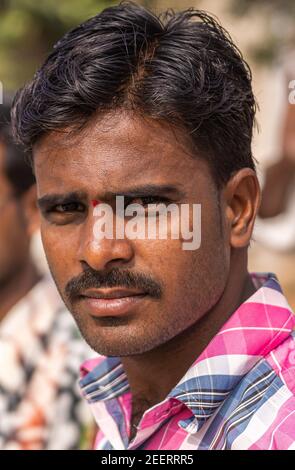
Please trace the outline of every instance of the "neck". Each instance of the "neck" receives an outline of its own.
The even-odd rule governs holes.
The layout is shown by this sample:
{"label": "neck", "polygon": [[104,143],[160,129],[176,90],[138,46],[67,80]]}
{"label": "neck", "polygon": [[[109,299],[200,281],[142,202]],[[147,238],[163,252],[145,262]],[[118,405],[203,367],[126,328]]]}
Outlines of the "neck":
{"label": "neck", "polygon": [[0,288],[0,322],[5,317],[13,306],[30,291],[39,280],[40,276],[34,264],[30,260],[23,268],[19,270],[17,274],[8,282]]}
{"label": "neck", "polygon": [[[211,311],[206,313],[197,323],[167,343],[153,350],[139,356],[120,358],[127,375],[134,402],[137,400],[146,409],[162,401],[178,382],[224,324],[238,307],[256,291],[247,269],[241,270],[241,264],[237,263],[239,267],[231,270],[227,284],[220,300]],[[242,264],[246,266],[245,257]]]}

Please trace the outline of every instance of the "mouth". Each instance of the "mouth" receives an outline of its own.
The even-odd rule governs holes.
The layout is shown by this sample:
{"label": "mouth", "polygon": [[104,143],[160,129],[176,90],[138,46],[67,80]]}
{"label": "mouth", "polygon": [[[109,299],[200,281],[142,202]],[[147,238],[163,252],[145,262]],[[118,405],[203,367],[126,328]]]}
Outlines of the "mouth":
{"label": "mouth", "polygon": [[88,290],[79,296],[79,300],[85,304],[90,315],[94,317],[121,316],[129,313],[147,297],[147,293],[128,289],[101,289],[97,290],[93,289],[94,290]]}

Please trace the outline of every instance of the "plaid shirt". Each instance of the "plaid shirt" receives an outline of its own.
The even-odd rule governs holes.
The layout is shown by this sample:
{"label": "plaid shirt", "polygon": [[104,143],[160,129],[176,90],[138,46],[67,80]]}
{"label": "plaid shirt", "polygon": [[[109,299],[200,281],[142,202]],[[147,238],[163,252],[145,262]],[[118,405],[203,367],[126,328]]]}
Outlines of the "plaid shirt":
{"label": "plaid shirt", "polygon": [[74,321],[62,302],[50,277],[46,276],[24,297],[9,311],[0,324],[0,449],[70,449],[79,447],[82,438],[91,425],[93,419],[82,398],[77,384],[78,376],[77,371],[81,362],[91,356],[90,350],[80,336]]}
{"label": "plaid shirt", "polygon": [[84,364],[81,369],[82,375],[80,386],[92,410],[100,430],[96,439],[95,449],[193,450],[200,449],[295,449],[295,339],[292,331],[295,325],[295,318],[273,274],[251,274],[258,291],[239,307],[212,340],[165,399],[145,412],[138,426],[135,438],[129,443],[132,398],[126,375],[118,358],[108,358],[101,356]]}

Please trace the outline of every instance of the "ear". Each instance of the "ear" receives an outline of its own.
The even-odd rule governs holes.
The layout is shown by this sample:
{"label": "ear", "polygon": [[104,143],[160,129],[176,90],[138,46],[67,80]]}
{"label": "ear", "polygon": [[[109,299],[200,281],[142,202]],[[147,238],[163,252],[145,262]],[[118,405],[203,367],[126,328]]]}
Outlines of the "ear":
{"label": "ear", "polygon": [[31,236],[39,229],[40,225],[40,220],[39,211],[36,204],[37,200],[37,194],[36,185],[33,185],[23,194],[22,199],[22,205],[24,217],[25,222],[28,235]]}
{"label": "ear", "polygon": [[241,248],[249,246],[255,220],[260,203],[261,197],[261,192],[257,176],[254,170],[247,168],[243,168],[233,175],[223,190],[224,194],[224,200],[226,205],[225,212],[226,222],[228,229],[230,244],[233,248]]}

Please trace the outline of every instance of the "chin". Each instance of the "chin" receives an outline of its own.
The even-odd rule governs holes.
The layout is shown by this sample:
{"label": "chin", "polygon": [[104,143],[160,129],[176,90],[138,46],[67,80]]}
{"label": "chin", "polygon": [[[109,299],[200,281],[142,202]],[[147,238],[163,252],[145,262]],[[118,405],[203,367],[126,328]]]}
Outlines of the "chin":
{"label": "chin", "polygon": [[[77,315],[77,311],[74,316],[81,334],[90,347],[96,352],[101,355],[109,357],[121,357],[136,356],[144,354],[156,349],[169,342],[175,335],[175,329],[170,329],[155,325],[152,332],[148,327],[148,325],[138,324],[135,320],[134,316],[114,317],[95,318],[85,315]],[[162,333],[160,336],[159,331]]]}
{"label": "chin", "polygon": [[89,346],[97,353],[104,356],[111,357],[127,357],[139,355],[143,354],[154,348],[146,347],[141,343],[137,345],[135,344],[123,344],[119,341],[117,345],[115,342],[106,344],[96,338],[88,338],[84,337]]}
{"label": "chin", "polygon": [[[81,333],[88,345],[96,352],[101,355],[109,357],[126,357],[142,355],[158,347],[162,342],[145,338],[142,338],[141,335],[137,337],[133,334],[131,338],[127,333],[125,328],[125,332],[121,332],[117,331],[112,333],[109,330],[105,336],[101,331],[99,335],[93,335],[93,331],[89,334],[82,330]],[[129,336],[129,340],[126,338]]]}

